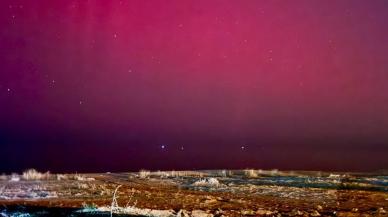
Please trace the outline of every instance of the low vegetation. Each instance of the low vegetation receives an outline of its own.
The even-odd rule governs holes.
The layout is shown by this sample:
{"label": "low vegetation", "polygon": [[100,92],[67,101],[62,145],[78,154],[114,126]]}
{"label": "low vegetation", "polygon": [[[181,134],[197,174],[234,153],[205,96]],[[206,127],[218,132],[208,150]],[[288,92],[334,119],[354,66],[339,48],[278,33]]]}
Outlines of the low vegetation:
{"label": "low vegetation", "polygon": [[7,176],[5,174],[1,174],[3,175],[0,175],[0,179],[1,181],[5,181],[8,180]]}
{"label": "low vegetation", "polygon": [[11,177],[10,181],[12,182],[16,182],[20,181],[20,176],[18,174],[14,173],[11,175]]}
{"label": "low vegetation", "polygon": [[138,177],[141,178],[149,178],[153,176],[154,177],[160,178],[179,177],[203,177],[207,176],[207,174],[203,172],[193,171],[156,171],[152,172],[148,170],[140,170],[138,174]]}
{"label": "low vegetation", "polygon": [[24,171],[22,175],[22,178],[25,180],[47,180],[51,178],[51,176],[50,172],[42,173],[41,173],[34,169],[29,169],[25,171]]}
{"label": "low vegetation", "polygon": [[207,178],[201,179],[197,181],[192,184],[193,186],[206,187],[217,187],[221,186],[221,183],[217,180],[219,179],[215,178],[211,177],[212,178]]}
{"label": "low vegetation", "polygon": [[253,169],[245,169],[244,171],[244,175],[249,178],[257,178],[259,174],[258,171],[257,171]]}
{"label": "low vegetation", "polygon": [[139,177],[144,179],[145,178],[149,178],[151,174],[151,172],[147,170],[140,170],[139,173]]}

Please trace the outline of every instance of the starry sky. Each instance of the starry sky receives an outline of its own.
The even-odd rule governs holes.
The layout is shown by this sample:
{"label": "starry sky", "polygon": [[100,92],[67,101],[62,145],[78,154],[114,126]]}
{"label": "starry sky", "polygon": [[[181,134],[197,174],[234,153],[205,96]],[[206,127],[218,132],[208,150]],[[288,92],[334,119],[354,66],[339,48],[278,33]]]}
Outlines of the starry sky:
{"label": "starry sky", "polygon": [[136,171],[140,169],[195,169],[240,168],[372,171],[388,167],[388,2],[384,0],[327,0],[264,1],[252,0],[177,0],[123,1],[72,0],[64,1],[42,0],[3,0],[0,4],[0,171],[11,172],[33,167],[41,170],[90,172],[121,171]]}

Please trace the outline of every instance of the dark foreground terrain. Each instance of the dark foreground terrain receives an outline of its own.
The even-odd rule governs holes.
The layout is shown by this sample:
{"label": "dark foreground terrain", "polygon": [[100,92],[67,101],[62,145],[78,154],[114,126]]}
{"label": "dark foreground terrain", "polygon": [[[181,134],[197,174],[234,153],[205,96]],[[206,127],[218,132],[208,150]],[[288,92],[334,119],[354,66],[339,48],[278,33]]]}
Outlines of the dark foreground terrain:
{"label": "dark foreground terrain", "polygon": [[250,170],[219,170],[215,171],[184,171],[156,172],[142,171],[138,173],[72,174],[53,175],[48,173],[42,174],[35,171],[30,171],[21,175],[1,176],[0,183],[0,216],[111,216],[111,212],[115,216],[195,216],[200,217],[223,216],[388,216],[388,176],[381,173],[373,174],[306,172],[289,172]]}

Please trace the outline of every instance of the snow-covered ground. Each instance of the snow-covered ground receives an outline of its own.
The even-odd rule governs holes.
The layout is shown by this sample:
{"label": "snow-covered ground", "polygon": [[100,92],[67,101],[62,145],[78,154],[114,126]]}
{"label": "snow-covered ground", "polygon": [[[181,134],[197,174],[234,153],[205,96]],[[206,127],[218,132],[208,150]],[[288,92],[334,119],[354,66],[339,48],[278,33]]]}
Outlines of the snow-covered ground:
{"label": "snow-covered ground", "polygon": [[51,198],[55,198],[57,197],[57,193],[55,191],[51,191],[47,189],[47,185],[39,182],[30,182],[26,183],[25,181],[0,181],[0,199],[18,200],[19,199],[34,199]]}

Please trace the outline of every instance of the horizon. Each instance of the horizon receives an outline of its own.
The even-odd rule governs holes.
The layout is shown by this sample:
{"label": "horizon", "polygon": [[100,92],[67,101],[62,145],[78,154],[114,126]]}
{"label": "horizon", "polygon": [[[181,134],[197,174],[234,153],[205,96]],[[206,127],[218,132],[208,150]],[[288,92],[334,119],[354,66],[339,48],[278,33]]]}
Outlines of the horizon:
{"label": "horizon", "polygon": [[160,172],[209,172],[219,172],[223,171],[228,172],[241,172],[245,174],[245,175],[252,171],[258,175],[271,176],[283,176],[288,175],[295,176],[299,176],[304,174],[308,174],[310,176],[320,176],[324,177],[326,175],[379,175],[379,176],[383,175],[388,174],[388,170],[384,169],[373,171],[336,171],[314,170],[291,170],[267,169],[249,168],[241,169],[209,169],[187,170],[155,170],[141,169],[137,171],[115,171],[95,172],[91,171],[87,172],[69,171],[55,172],[38,170],[34,168],[29,168],[22,171],[17,171],[10,173],[4,173],[0,174],[0,175],[11,176],[15,175],[23,177],[25,173],[41,174],[44,178],[45,174],[47,177],[55,175],[70,174],[90,174],[88,175],[95,174],[135,174],[144,172],[149,173],[156,175],[161,175],[157,173]]}

